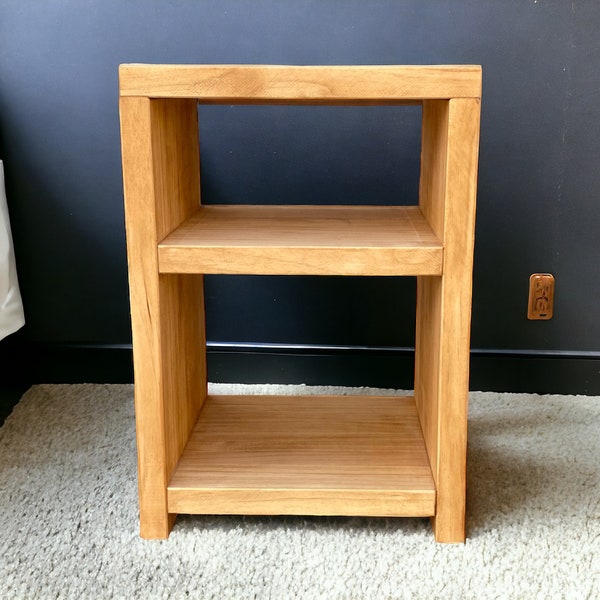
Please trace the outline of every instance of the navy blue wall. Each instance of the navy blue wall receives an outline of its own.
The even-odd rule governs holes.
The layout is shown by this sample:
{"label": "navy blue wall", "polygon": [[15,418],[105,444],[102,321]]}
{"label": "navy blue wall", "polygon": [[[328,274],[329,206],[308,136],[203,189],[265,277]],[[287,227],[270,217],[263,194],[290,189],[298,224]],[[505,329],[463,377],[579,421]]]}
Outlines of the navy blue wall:
{"label": "navy blue wall", "polygon": [[[0,158],[4,159],[11,220],[28,326],[16,337],[25,344],[62,345],[78,343],[103,349],[130,343],[117,103],[119,63],[482,64],[484,72],[472,346],[498,356],[587,359],[588,388],[569,387],[571,371],[564,373],[566,388],[585,391],[599,379],[600,323],[598,262],[600,222],[600,35],[600,4],[595,2],[532,1],[482,2],[474,0],[392,1],[235,1],[51,0],[44,2],[5,0],[0,4]],[[199,112],[202,141],[204,202],[415,203],[417,190],[420,116],[418,108],[202,107]],[[207,277],[208,334],[211,341],[410,348],[414,340],[414,283],[411,279]],[[551,271],[557,279],[555,318],[547,322],[528,322],[526,316],[528,276],[535,271]],[[498,367],[507,372],[507,387],[526,387],[523,377],[514,378],[514,367]],[[338,368],[335,380],[355,383],[353,366]],[[477,388],[497,381],[480,368]],[[219,377],[236,378],[221,368]]]}

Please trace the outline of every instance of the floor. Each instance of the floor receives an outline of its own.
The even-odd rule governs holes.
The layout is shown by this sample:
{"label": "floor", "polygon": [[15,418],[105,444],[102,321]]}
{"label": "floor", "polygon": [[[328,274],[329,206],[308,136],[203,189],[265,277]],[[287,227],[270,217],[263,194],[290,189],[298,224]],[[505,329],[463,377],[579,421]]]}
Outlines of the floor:
{"label": "floor", "polygon": [[0,386],[0,427],[12,411],[13,407],[17,404],[20,399],[30,386],[27,384],[5,384]]}

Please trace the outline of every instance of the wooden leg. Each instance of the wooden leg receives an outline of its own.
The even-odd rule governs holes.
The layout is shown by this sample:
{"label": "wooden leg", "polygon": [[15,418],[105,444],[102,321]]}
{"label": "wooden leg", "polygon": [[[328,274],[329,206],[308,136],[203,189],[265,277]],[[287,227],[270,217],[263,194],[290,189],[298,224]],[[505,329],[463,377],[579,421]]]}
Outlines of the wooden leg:
{"label": "wooden leg", "polygon": [[442,542],[463,542],[465,538],[466,460],[468,381],[468,369],[469,353],[460,342],[460,337],[454,327],[450,325],[449,313],[463,311],[465,307],[451,307],[452,298],[445,297],[443,277],[418,277],[415,396],[436,488],[436,516],[432,519],[436,540]]}
{"label": "wooden leg", "polygon": [[424,101],[423,106],[423,119],[420,192],[420,207],[437,235],[444,243],[444,260],[443,275],[439,277],[418,277],[415,388],[415,399],[436,487],[436,515],[433,520],[436,540],[446,542],[463,542],[465,537],[466,461],[472,269],[479,126],[479,101],[475,99],[454,99],[447,101]]}
{"label": "wooden leg", "polygon": [[204,325],[202,317],[202,281],[200,277],[170,275],[160,277],[160,323],[153,347],[138,338],[134,341],[135,395],[139,477],[140,533],[143,538],[167,538],[176,516],[168,512],[166,490],[171,475],[179,459],[206,395],[206,375],[204,355]]}
{"label": "wooden leg", "polygon": [[166,538],[176,517],[169,514],[167,503],[167,485],[206,396],[205,341],[203,303],[203,281],[200,275],[159,274],[157,243],[199,208],[200,196],[197,102],[188,100],[153,100],[146,98],[129,97],[120,99],[124,183],[133,342],[140,515],[140,534],[146,538]]}

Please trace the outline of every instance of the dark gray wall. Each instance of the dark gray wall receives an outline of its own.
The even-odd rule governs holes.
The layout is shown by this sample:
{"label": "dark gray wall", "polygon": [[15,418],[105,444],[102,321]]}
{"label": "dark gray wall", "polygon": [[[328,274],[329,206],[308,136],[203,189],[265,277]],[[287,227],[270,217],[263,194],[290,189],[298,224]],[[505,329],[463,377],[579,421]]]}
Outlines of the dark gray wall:
{"label": "dark gray wall", "polygon": [[[474,0],[394,1],[233,1],[51,0],[47,2],[4,0],[0,5],[0,157],[4,160],[15,247],[28,324],[20,337],[31,342],[125,344],[130,342],[117,103],[118,63],[440,64],[482,64],[484,75],[472,342],[475,349],[600,355],[600,282],[598,260],[600,221],[600,3],[556,0],[488,2]],[[200,107],[204,202],[415,203],[417,190],[420,110],[387,108]],[[277,343],[334,344],[357,346],[411,346],[414,339],[414,283],[411,279],[211,277],[207,282],[208,332],[211,340]],[[535,271],[551,271],[557,278],[555,318],[548,322],[528,322],[526,316],[528,276]]]}

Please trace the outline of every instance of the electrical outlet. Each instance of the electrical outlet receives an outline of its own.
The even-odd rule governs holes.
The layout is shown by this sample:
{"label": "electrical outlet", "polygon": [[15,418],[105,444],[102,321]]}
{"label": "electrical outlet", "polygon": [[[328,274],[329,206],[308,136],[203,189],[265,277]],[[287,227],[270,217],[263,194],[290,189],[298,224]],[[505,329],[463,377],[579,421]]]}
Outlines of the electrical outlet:
{"label": "electrical outlet", "polygon": [[528,319],[533,320],[548,320],[552,318],[553,314],[554,296],[555,280],[553,275],[546,273],[535,273],[530,276],[529,291],[528,314]]}

